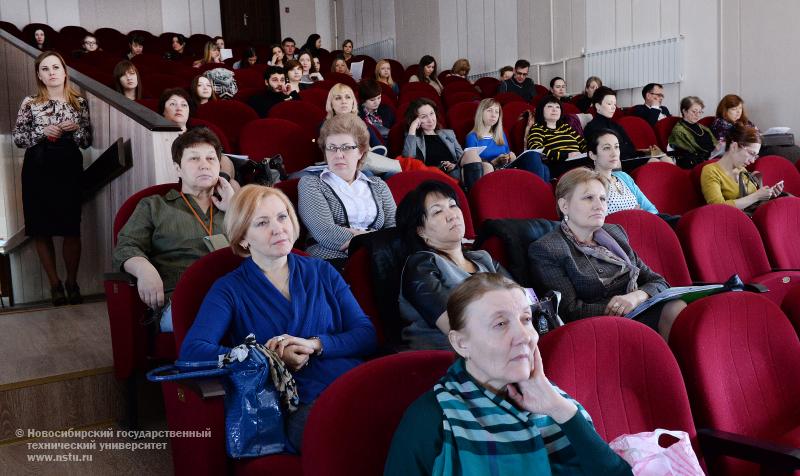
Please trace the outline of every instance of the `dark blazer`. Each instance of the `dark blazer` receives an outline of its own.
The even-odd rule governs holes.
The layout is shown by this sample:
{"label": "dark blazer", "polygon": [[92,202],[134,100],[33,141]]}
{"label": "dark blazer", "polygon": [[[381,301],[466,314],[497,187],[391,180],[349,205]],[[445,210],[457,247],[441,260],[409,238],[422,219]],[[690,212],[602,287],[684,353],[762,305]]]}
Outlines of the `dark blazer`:
{"label": "dark blazer", "polygon": [[661,113],[668,117],[671,115],[667,107],[662,106],[658,109],[651,108],[643,104],[639,104],[632,107],[632,114],[645,120],[654,128],[659,119]]}
{"label": "dark blazer", "polygon": [[[550,289],[560,291],[562,296],[559,314],[566,322],[606,314],[605,309],[612,296],[626,294],[627,275],[622,275],[607,286],[600,281],[601,274],[613,275],[615,271],[615,265],[585,255],[574,246],[559,227],[530,245],[528,252],[529,261],[537,293],[543,293]],[[652,296],[668,288],[668,283],[661,276],[650,269],[631,248],[625,230],[619,225],[607,224],[603,227],[619,245],[631,261],[641,270],[637,281],[639,289]]]}

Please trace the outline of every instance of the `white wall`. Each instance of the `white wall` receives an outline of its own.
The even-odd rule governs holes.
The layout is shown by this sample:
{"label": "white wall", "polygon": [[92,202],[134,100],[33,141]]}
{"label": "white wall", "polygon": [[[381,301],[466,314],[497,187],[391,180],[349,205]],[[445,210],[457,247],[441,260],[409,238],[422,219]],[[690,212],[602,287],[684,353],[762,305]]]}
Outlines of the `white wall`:
{"label": "white wall", "polygon": [[[316,31],[317,22],[316,17],[316,0],[280,0],[279,5],[280,15],[281,33],[282,37],[291,37],[295,40],[298,47],[304,44],[308,36]],[[289,8],[289,13],[286,13],[286,8]]]}
{"label": "white wall", "polygon": [[343,11],[341,29],[338,36],[338,41],[334,49],[340,49],[343,41],[348,38],[352,40],[356,49],[360,46],[377,42],[387,38],[396,38],[395,0],[341,0],[336,3]]}
{"label": "white wall", "polygon": [[46,23],[57,30],[68,25],[79,25],[91,30],[103,27],[113,27],[125,33],[134,29],[144,29],[156,34],[166,31],[174,31],[186,34],[203,33],[213,36],[221,34],[221,18],[218,0],[29,0],[0,0],[0,20],[7,21],[21,28],[29,23],[36,22]]}
{"label": "white wall", "polygon": [[440,2],[424,0],[404,0],[395,2],[395,30],[397,34],[396,45],[397,59],[405,65],[417,63],[423,55],[429,54],[437,58],[441,58],[442,45],[440,33]]}

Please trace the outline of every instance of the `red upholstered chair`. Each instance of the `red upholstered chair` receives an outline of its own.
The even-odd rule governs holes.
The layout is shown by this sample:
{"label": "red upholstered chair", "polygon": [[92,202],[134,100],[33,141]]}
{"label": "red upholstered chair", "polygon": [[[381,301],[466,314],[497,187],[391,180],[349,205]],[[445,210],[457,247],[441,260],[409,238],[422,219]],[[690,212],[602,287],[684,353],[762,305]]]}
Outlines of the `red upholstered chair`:
{"label": "red upholstered chair", "polygon": [[190,51],[194,52],[199,53],[204,51],[205,45],[208,41],[211,41],[211,37],[208,35],[200,33],[195,33],[187,38],[187,46]]}
{"label": "red upholstered chair", "polygon": [[200,126],[209,128],[219,139],[221,143],[224,152],[232,154],[233,150],[230,144],[224,131],[220,127],[213,123],[209,121],[195,118],[191,118],[188,123],[189,127],[200,127]]}
{"label": "red upholstered chair", "polygon": [[[105,276],[104,283],[110,326],[115,376],[118,380],[130,379],[135,371],[147,368],[149,360],[161,361],[175,359],[175,353],[172,333],[158,333],[154,342],[148,342],[146,328],[141,323],[147,308],[139,297],[134,277],[118,270]],[[178,184],[171,183],[152,186],[138,192],[127,199],[117,212],[113,225],[113,242],[116,246],[118,233],[127,222],[138,204],[143,198],[154,195],[165,195],[169,190],[178,189]]]}
{"label": "red upholstered chair", "polygon": [[645,149],[658,144],[653,128],[642,118],[634,116],[626,116],[620,118],[616,121],[625,131],[630,138],[633,144],[636,149]]}
{"label": "red upholstered chair", "polygon": [[513,101],[503,105],[503,125],[504,129],[509,130],[518,121],[521,114],[525,111],[530,111],[533,115],[534,109],[529,103]]}
{"label": "red upholstered chair", "polygon": [[234,70],[234,76],[238,86],[241,88],[265,88],[264,79],[264,72],[261,68],[251,67],[249,68]]}
{"label": "red upholstered chair", "polygon": [[539,342],[545,373],[557,386],[581,403],[591,416],[596,430],[605,441],[610,441],[620,435],[651,431],[660,428],[685,431],[695,443],[696,434],[686,390],[678,365],[668,346],[659,335],[640,323],[630,320],[611,317],[595,317],[577,321],[547,333]]}
{"label": "red upholstered chair", "polygon": [[787,291],[800,283],[800,271],[772,269],[757,229],[750,218],[737,208],[722,203],[700,207],[685,214],[678,223],[677,232],[682,245],[693,277],[699,281],[712,282],[723,282],[736,273],[746,283],[755,283],[765,285],[770,291],[764,295],[779,305]]}
{"label": "red upholstered chair", "polygon": [[349,67],[352,62],[364,61],[362,72],[362,79],[367,78],[373,78],[375,74],[376,60],[369,56],[365,55],[355,55],[347,62]]}
{"label": "red upholstered chair", "polygon": [[[171,431],[194,431],[203,432],[210,429],[212,435],[207,438],[172,438],[170,444],[175,475],[199,475],[300,474],[302,470],[299,456],[284,454],[274,455],[258,458],[229,461],[226,455],[223,395],[224,391],[220,383],[215,381],[162,382],[162,387],[168,426]],[[242,258],[233,254],[230,247],[213,252],[197,261],[183,274],[173,294],[174,345],[179,350],[208,291],[217,279],[232,271],[241,264]]]}
{"label": "red upholstered chair", "polygon": [[505,92],[494,95],[494,98],[503,105],[507,104],[511,102],[522,102],[527,104],[523,98],[517,94],[512,92]]}
{"label": "red upholstered chair", "polygon": [[795,196],[800,196],[800,173],[792,164],[789,160],[783,157],[775,155],[761,156],[752,166],[752,171],[761,173],[763,184],[771,186],[782,180],[784,181],[784,190],[789,193]]}
{"label": "red upholstered chair", "polygon": [[528,171],[513,169],[506,169],[496,171],[484,176],[474,185],[469,195],[476,223],[479,228],[486,219],[516,218],[517,219],[542,218],[557,220],[556,203],[551,186],[536,175]]}
{"label": "red upholstered chair", "polygon": [[158,112],[158,100],[156,99],[148,99],[142,98],[144,99],[137,99],[136,102],[142,105],[155,112]]}
{"label": "red upholstered chair", "polygon": [[800,335],[800,286],[798,286],[789,291],[781,304],[781,307],[783,311],[787,316],[792,324],[799,337]]}
{"label": "red upholstered chair", "polygon": [[[681,313],[671,329],[669,344],[676,356],[685,380],[697,427],[731,433],[762,444],[760,452],[767,463],[788,463],[791,469],[800,469],[800,413],[796,410],[800,395],[800,343],[788,320],[774,303],[762,296],[744,291],[714,295],[692,303]],[[706,461],[712,474],[736,476],[767,474],[792,474],[759,472],[758,466],[729,458],[714,459],[706,450]],[[743,444],[733,453],[743,457],[750,452]],[[779,450],[792,451],[792,456],[783,455]]]}
{"label": "red upholstered chair", "polygon": [[580,110],[573,104],[569,102],[562,102],[561,107],[562,116],[563,115],[570,114],[579,114]]}
{"label": "red upholstered chair", "polygon": [[773,266],[777,268],[790,269],[800,269],[800,248],[797,241],[797,233],[800,228],[800,198],[794,197],[783,197],[760,205],[753,216],[753,220],[761,235],[768,256]]}
{"label": "red upholstered chair", "polygon": [[326,79],[326,80],[314,82],[308,89],[322,89],[327,93],[337,82],[330,79]]}
{"label": "red upholstered chair", "polygon": [[478,92],[472,91],[458,91],[447,93],[443,96],[445,104],[449,108],[460,103],[467,102],[475,102],[480,101],[481,98]]}
{"label": "red upholstered chair", "polygon": [[548,88],[544,86],[539,84],[535,84],[534,87],[536,92],[536,96],[541,98],[549,94],[550,94],[550,92]]}
{"label": "red upholstered chair", "polygon": [[456,136],[457,142],[466,148],[466,137],[472,130],[474,126],[473,121],[461,121],[451,126]]}
{"label": "red upholstered chair", "polygon": [[251,121],[242,128],[240,149],[241,153],[256,161],[279,154],[283,157],[284,165],[287,172],[291,173],[302,169],[321,159],[321,152],[314,142],[314,138],[298,125],[282,119],[273,119],[269,118]]}
{"label": "red upholstered chair", "polygon": [[400,104],[409,103],[418,98],[424,97],[431,100],[436,103],[441,110],[443,106],[441,97],[432,86],[426,83],[418,82],[414,82],[412,83],[407,83],[401,86],[398,102]]}
{"label": "red upholstered chair", "polygon": [[154,73],[142,73],[143,96],[148,98],[159,99],[162,92],[166,89],[180,87],[186,87],[188,84],[180,77],[172,74]]}
{"label": "red upholstered chair", "polygon": [[458,204],[462,211],[464,219],[465,231],[465,237],[471,239],[475,238],[475,230],[473,224],[473,219],[470,210],[469,201],[461,188],[454,185],[454,181],[449,181],[441,175],[427,170],[417,170],[398,173],[389,178],[386,182],[392,193],[395,202],[399,205],[407,193],[414,189],[423,182],[430,180],[434,180],[442,182],[452,187],[458,200]]}
{"label": "red upholstered chair", "polygon": [[481,92],[482,97],[485,98],[491,97],[495,95],[501,80],[491,77],[482,77],[475,81],[475,86],[479,88]]}
{"label": "red upholstered chair", "polygon": [[708,128],[712,128],[711,127],[716,118],[715,116],[706,116],[704,117],[698,121],[698,123]]}
{"label": "red upholstered chair", "polygon": [[346,74],[333,72],[324,72],[323,75],[327,81],[332,81],[334,84],[339,83],[344,84],[348,86],[353,90],[355,95],[358,95],[358,85],[354,79],[350,76]]}
{"label": "red upholstered chair", "polygon": [[393,81],[399,84],[406,82],[405,73],[405,69],[402,64],[398,61],[394,59],[385,59],[389,62]]}
{"label": "red upholstered chair", "polygon": [[474,117],[479,104],[476,100],[469,102],[461,102],[448,107],[446,115],[447,123],[454,126],[463,122],[467,122],[472,125],[474,125]]}
{"label": "red upholstered chair", "polygon": [[316,402],[309,416],[303,442],[303,467],[305,474],[321,476],[377,475],[382,473],[393,435],[407,407],[423,394],[432,389],[435,383],[442,377],[454,360],[454,353],[446,351],[418,351],[399,353],[367,362],[341,376],[325,390]]}
{"label": "red upholstered chair", "polygon": [[298,125],[310,136],[316,140],[319,132],[320,126],[326,117],[326,113],[324,109],[320,108],[313,104],[303,101],[285,101],[275,105],[269,110],[268,117],[276,119],[283,119]]}
{"label": "red upholstered chair", "polygon": [[396,157],[402,154],[404,143],[406,128],[403,116],[396,115],[397,119],[397,123],[390,129],[388,140],[388,157]]}
{"label": "red upholstered chair", "polygon": [[103,50],[116,56],[128,50],[128,45],[127,36],[115,29],[111,28],[100,28],[94,31],[94,35],[97,39],[99,45]]}
{"label": "red upholstered chair", "polygon": [[507,137],[511,149],[515,154],[520,155],[525,150],[526,146],[525,128],[527,125],[527,121],[522,120],[518,120],[512,125]]}
{"label": "red upholstered chair", "polygon": [[327,103],[328,90],[321,88],[309,88],[300,92],[300,97],[302,101],[307,101],[325,111],[326,101]]}
{"label": "red upholstered chair", "polygon": [[467,80],[460,77],[455,76],[451,76],[443,83],[444,87],[443,91],[443,95],[445,96],[450,93],[461,92],[473,92],[477,93],[478,91],[474,85]]}
{"label": "red upholstered chair", "polygon": [[667,151],[668,139],[671,132],[676,123],[680,121],[681,118],[676,116],[670,116],[658,121],[655,127],[656,138],[662,151]]}
{"label": "red upholstered chair", "polygon": [[[243,131],[245,125],[251,122],[259,119],[257,113],[247,105],[237,101],[225,100],[219,100],[217,101],[211,101],[205,104],[198,106],[196,116],[197,118],[209,121],[219,126],[225,133],[233,149],[241,152],[240,143],[240,135]],[[280,131],[272,131],[273,134],[280,134]]]}
{"label": "red upholstered chair", "polygon": [[656,207],[660,212],[675,215],[681,215],[706,203],[691,180],[690,171],[682,169],[671,164],[663,163],[649,163],[636,168],[630,173],[641,190]]}
{"label": "red upholstered chair", "polygon": [[690,286],[692,282],[680,243],[675,233],[665,221],[654,214],[641,210],[626,210],[611,214],[606,217],[606,223],[621,225],[625,230],[632,248],[651,269],[664,277],[671,286]]}
{"label": "red upholstered chair", "polygon": [[377,305],[375,301],[369,251],[367,247],[360,247],[349,256],[342,273],[344,279],[350,286],[352,292],[357,301],[367,316],[369,316],[376,330],[379,347],[385,343],[384,329],[380,317],[380,313]]}

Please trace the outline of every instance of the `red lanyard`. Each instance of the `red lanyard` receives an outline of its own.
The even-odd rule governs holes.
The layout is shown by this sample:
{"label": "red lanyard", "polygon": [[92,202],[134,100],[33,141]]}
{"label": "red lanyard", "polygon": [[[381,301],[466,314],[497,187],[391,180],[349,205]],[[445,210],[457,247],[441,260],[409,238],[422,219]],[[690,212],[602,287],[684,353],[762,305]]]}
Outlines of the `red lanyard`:
{"label": "red lanyard", "polygon": [[210,207],[209,216],[210,214],[210,220],[209,225],[210,226],[206,227],[205,223],[200,217],[194,208],[193,208],[183,192],[180,192],[180,194],[187,205],[203,228],[207,233],[208,237],[213,235],[213,203]]}

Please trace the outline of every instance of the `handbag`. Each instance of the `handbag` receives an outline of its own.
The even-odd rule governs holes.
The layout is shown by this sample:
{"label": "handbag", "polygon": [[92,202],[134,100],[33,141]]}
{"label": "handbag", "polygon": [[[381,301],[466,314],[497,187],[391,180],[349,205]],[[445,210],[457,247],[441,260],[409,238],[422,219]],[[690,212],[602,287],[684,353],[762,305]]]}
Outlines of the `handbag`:
{"label": "handbag", "polygon": [[[611,449],[631,465],[634,476],[704,476],[704,473],[692,448],[688,434],[682,431],[671,431],[663,429],[658,429],[652,432],[644,432],[635,434],[621,435],[609,443]],[[678,440],[666,447],[661,446],[659,440],[662,435],[668,435]]]}
{"label": "handbag", "polygon": [[[228,455],[233,458],[253,457],[285,452],[289,446],[284,427],[283,416],[284,409],[290,412],[296,410],[299,401],[294,380],[276,354],[257,343],[253,333],[245,337],[245,342],[224,355],[219,356],[219,361],[176,361],[174,365],[163,366],[148,372],[147,377],[149,381],[158,382],[197,378],[222,377],[225,393],[224,399],[225,415],[226,445]],[[276,387],[275,380],[280,381]]]}
{"label": "handbag", "polygon": [[558,315],[558,310],[561,298],[561,294],[559,291],[551,290],[545,294],[543,298],[538,300],[538,303],[534,305],[533,314],[533,319],[537,333],[541,336],[565,324]]}

